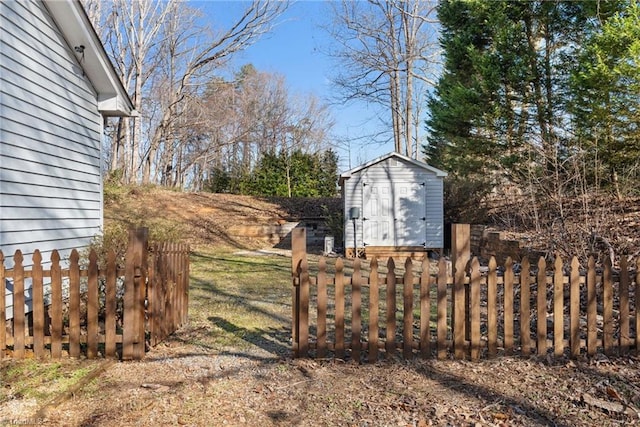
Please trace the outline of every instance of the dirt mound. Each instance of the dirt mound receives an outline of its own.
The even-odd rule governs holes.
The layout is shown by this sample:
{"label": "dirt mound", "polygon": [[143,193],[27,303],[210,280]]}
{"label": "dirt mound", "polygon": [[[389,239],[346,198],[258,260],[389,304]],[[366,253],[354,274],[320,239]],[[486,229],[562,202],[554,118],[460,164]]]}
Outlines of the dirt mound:
{"label": "dirt mound", "polygon": [[296,221],[307,218],[322,218],[329,212],[339,212],[341,202],[339,198],[301,198],[259,197],[229,194],[181,192],[159,187],[128,187],[105,195],[104,217],[106,227],[122,224],[128,227],[146,226],[159,238],[167,237],[173,240],[181,240],[195,246],[206,244],[222,245],[246,249],[262,248],[266,245],[265,240],[259,238],[239,236],[230,232],[235,227],[243,225],[262,225],[266,226],[279,225],[289,221]]}

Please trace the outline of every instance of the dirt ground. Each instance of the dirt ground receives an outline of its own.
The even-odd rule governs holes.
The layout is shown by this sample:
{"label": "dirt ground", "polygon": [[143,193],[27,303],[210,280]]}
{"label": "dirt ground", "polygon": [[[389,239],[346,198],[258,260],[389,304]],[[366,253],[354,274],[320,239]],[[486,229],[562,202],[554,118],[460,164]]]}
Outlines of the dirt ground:
{"label": "dirt ground", "polygon": [[[259,336],[224,323],[224,313],[197,316],[169,340],[148,352],[145,360],[138,362],[99,361],[91,364],[92,374],[64,395],[47,401],[17,396],[0,404],[0,425],[89,426],[431,426],[640,426],[640,359],[637,355],[576,360],[502,357],[478,362],[443,360],[396,360],[360,365],[348,361],[291,359],[289,328],[290,308],[276,302],[262,301],[259,306],[261,311],[277,313],[282,318],[278,327],[265,329]],[[256,221],[275,221],[291,214],[291,210],[270,202],[228,195],[188,195],[166,191],[149,198],[148,194],[133,192],[126,197],[135,202],[140,214],[156,214],[180,222],[192,233],[192,243],[203,245],[229,245],[241,249],[261,247],[260,241],[237,241],[224,231],[241,217]],[[213,344],[217,327],[225,328],[244,340],[243,345],[222,347]],[[105,215],[113,219],[123,215],[124,206],[120,203],[109,207]],[[87,361],[66,361],[82,365]]]}
{"label": "dirt ground", "polygon": [[42,426],[146,426],[171,425],[207,426],[223,425],[242,426],[274,425],[319,426],[583,426],[640,425],[636,406],[640,399],[640,362],[639,358],[607,359],[549,364],[546,360],[507,358],[478,362],[452,361],[400,361],[382,362],[372,365],[359,365],[337,361],[291,360],[286,354],[256,347],[248,351],[211,351],[206,348],[183,344],[179,337],[203,332],[187,328],[170,341],[150,352],[143,362],[102,362],[108,365],[102,374],[67,399],[54,406],[42,408],[31,418]]}

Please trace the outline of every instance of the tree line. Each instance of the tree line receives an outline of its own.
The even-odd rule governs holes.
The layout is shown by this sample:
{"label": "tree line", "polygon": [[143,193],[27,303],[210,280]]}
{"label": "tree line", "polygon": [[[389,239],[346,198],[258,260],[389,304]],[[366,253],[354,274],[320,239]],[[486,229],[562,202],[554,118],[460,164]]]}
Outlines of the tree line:
{"label": "tree line", "polygon": [[[430,163],[449,172],[449,204],[458,208],[447,211],[462,220],[473,220],[484,200],[507,204],[499,211],[504,225],[531,225],[539,231],[548,231],[557,248],[569,240],[587,253],[603,242],[610,247],[617,231],[608,229],[617,207],[626,196],[639,196],[640,174],[640,7],[637,0],[615,1],[551,1],[491,2],[446,0],[438,4],[443,54],[442,73],[428,102],[429,117],[426,122],[429,138],[423,152]],[[574,222],[573,228],[567,228],[569,219]]]}

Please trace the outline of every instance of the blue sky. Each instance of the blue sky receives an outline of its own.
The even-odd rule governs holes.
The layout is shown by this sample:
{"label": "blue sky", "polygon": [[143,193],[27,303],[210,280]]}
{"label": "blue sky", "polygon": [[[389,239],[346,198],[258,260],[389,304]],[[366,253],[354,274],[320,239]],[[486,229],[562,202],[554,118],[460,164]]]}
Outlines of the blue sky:
{"label": "blue sky", "polygon": [[[291,91],[298,94],[312,93],[321,99],[328,101],[334,93],[329,79],[333,65],[333,60],[322,53],[331,40],[321,26],[329,20],[331,5],[325,1],[299,1],[291,4],[272,32],[260,39],[257,43],[234,59],[234,65],[238,67],[251,62],[260,71],[283,74]],[[349,169],[349,163],[353,167],[393,150],[393,141],[383,144],[365,142],[362,137],[379,131],[381,124],[364,102],[345,106],[332,105],[331,110],[335,125],[333,132],[342,171]],[[227,23],[232,19],[238,17],[247,3],[240,1],[192,1],[192,5],[203,10],[214,26]]]}

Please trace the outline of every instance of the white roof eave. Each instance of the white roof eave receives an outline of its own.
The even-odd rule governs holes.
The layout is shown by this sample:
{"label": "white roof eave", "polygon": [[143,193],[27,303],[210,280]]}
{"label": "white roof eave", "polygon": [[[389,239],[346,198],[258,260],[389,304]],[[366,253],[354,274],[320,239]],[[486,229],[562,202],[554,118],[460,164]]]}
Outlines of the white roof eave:
{"label": "white roof eave", "polygon": [[67,43],[74,52],[84,72],[98,94],[98,108],[104,116],[128,116],[135,115],[134,106],[115,70],[81,3],[77,0],[45,0],[44,3],[61,31]]}

